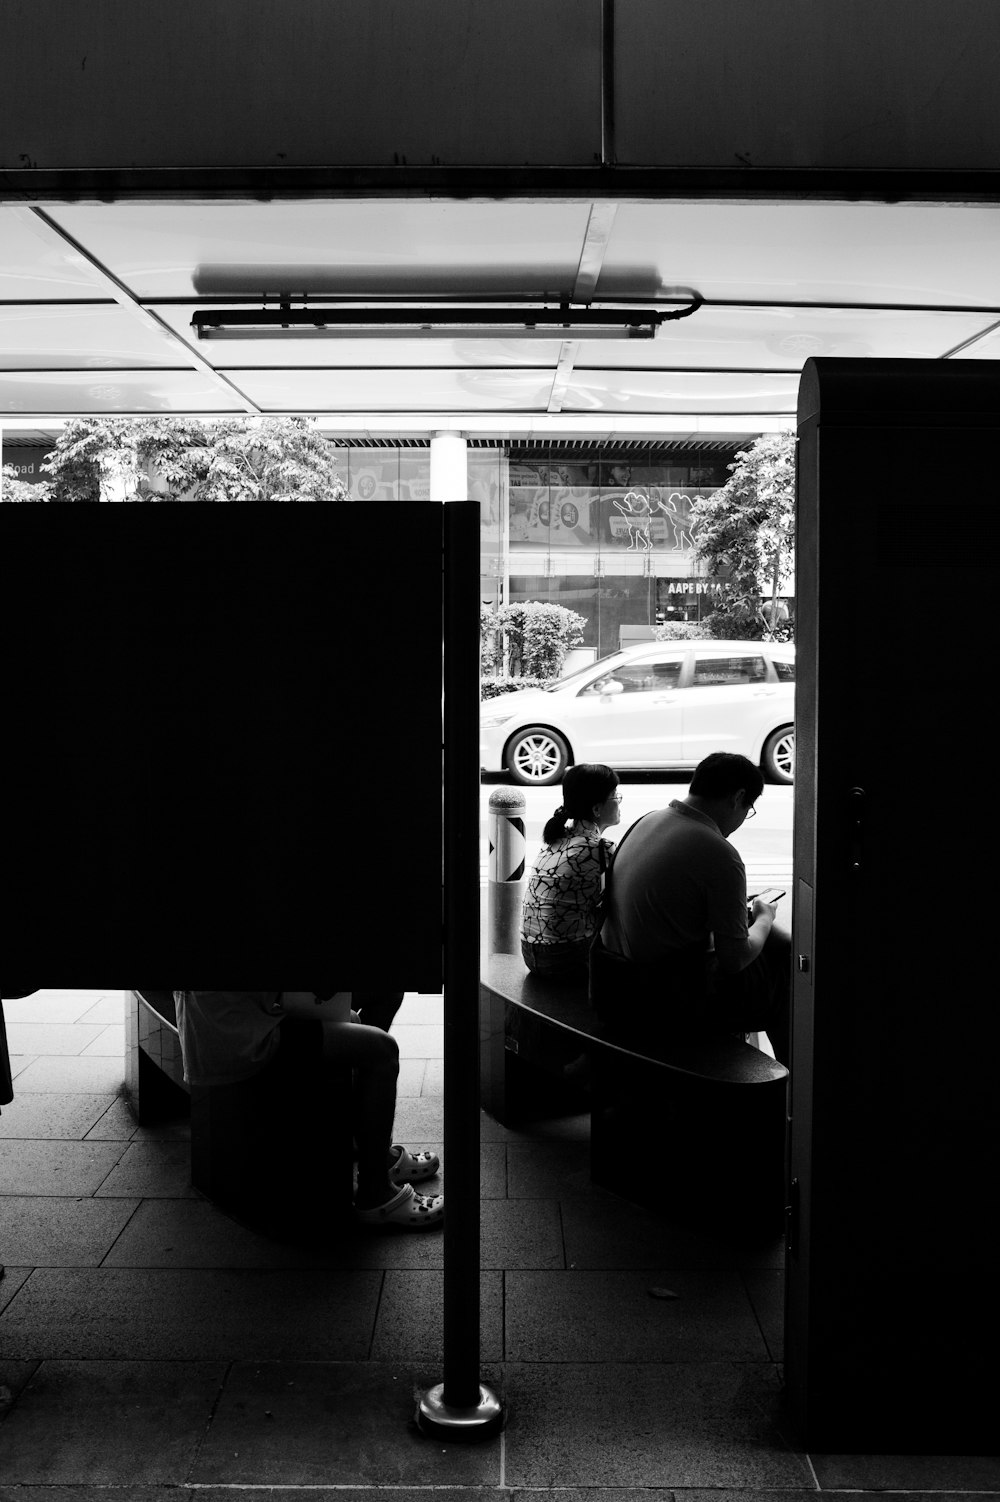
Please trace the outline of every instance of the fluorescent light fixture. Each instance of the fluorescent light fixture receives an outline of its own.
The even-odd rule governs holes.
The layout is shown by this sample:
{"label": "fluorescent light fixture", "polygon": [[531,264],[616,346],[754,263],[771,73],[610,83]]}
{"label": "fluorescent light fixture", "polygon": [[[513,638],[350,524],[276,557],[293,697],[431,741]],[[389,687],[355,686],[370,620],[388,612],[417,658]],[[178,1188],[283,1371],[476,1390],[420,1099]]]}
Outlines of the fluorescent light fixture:
{"label": "fluorescent light fixture", "polygon": [[632,307],[426,306],[416,308],[388,305],[373,307],[356,306],[209,310],[195,312],[191,323],[199,339],[251,340],[299,338],[424,338],[570,340],[653,338],[661,322],[689,315],[701,301],[679,309]]}

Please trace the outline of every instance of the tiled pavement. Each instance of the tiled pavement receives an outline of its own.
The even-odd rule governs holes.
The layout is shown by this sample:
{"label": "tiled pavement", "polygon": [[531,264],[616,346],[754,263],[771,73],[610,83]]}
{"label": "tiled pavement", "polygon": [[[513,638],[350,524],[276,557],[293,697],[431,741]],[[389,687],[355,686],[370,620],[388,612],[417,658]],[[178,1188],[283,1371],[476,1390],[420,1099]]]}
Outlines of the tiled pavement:
{"label": "tiled pavement", "polygon": [[[310,1498],[368,1502],[375,1488],[402,1502],[441,1488],[444,1502],[488,1502],[499,1493],[559,1490],[561,1502],[607,1502],[677,1493],[679,1502],[788,1502],[821,1491],[1000,1495],[1000,1463],[983,1457],[809,1455],[797,1447],[781,1405],[781,1247],[747,1244],[621,1201],[587,1182],[585,1117],[542,1123],[522,1133],[482,1121],[482,1375],[503,1397],[507,1424],[500,1438],[469,1447],[424,1438],[413,1426],[414,1392],[441,1380],[442,1238],[351,1234],[330,1247],[305,1251],[267,1241],[205,1202],[189,1185],[185,1121],[154,1130],[137,1128],[121,1096],[124,1044],[122,992],[49,991],[5,1006],[17,1095],[0,1119],[0,1502],[105,1502],[105,1494],[135,1502],[171,1502],[183,1489],[215,1502],[233,1502],[245,1491],[310,1489]],[[441,999],[408,995],[396,1027],[403,1057],[396,1136],[412,1145],[440,1147],[442,1132]],[[651,1299],[649,1288],[666,1285],[677,1299]],[[668,1170],[651,1155],[650,1172],[662,1174],[668,1201]]]}

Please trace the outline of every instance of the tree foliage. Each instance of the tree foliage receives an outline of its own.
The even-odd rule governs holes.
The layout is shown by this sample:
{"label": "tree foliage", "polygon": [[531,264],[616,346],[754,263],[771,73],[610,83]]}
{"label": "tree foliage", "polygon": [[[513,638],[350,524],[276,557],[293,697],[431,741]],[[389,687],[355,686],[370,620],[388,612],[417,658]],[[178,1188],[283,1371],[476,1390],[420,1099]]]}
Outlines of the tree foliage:
{"label": "tree foliage", "polygon": [[170,417],[143,419],[121,418],[82,418],[68,423],[43,468],[51,475],[52,500],[68,502],[96,502],[106,498],[134,502],[313,502],[346,500],[346,490],[337,470],[337,449],[319,433],[311,420],[299,417],[238,417],[213,422]]}
{"label": "tree foliage", "polygon": [[2,471],[2,500],[7,503],[31,503],[52,501],[51,486],[48,481],[32,482],[23,480],[14,465],[4,465]]}
{"label": "tree foliage", "polygon": [[317,431],[311,420],[298,417],[267,417],[256,419],[229,419],[213,425],[208,467],[198,499],[220,502],[270,502],[275,503],[344,501],[347,493],[336,467],[336,448]]}
{"label": "tree foliage", "polygon": [[699,499],[692,508],[697,554],[723,586],[715,607],[706,622],[713,636],[753,639],[787,636],[789,631],[778,624],[778,595],[787,589],[794,575],[795,517],[795,434],[782,433],[758,437],[749,448],[737,454],[727,483],[711,495]]}

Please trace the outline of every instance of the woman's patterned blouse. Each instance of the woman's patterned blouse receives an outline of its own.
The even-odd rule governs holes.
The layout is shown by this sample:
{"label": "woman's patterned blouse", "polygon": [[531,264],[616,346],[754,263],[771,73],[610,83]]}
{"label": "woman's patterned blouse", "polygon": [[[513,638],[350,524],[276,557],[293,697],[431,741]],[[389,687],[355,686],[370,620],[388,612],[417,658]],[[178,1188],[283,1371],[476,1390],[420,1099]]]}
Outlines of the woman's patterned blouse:
{"label": "woman's patterned blouse", "polygon": [[522,938],[530,944],[551,944],[590,939],[596,934],[599,923],[598,909],[603,893],[603,876],[612,847],[611,843],[602,839],[595,824],[573,827],[554,844],[542,847],[529,880],[522,911]]}

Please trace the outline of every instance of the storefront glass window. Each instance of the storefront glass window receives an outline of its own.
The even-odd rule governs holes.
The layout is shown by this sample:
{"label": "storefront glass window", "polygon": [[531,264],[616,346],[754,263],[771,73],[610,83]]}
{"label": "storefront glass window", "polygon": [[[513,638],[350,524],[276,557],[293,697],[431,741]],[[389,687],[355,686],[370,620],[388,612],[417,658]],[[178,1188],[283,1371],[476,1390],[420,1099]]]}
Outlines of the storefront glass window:
{"label": "storefront glass window", "polygon": [[397,446],[368,448],[351,446],[348,452],[348,488],[350,499],[356,501],[394,500],[399,498],[400,451]]}
{"label": "storefront glass window", "polygon": [[430,477],[430,467],[429,448],[400,450],[398,456],[398,500],[408,500],[425,501],[429,499]]}

